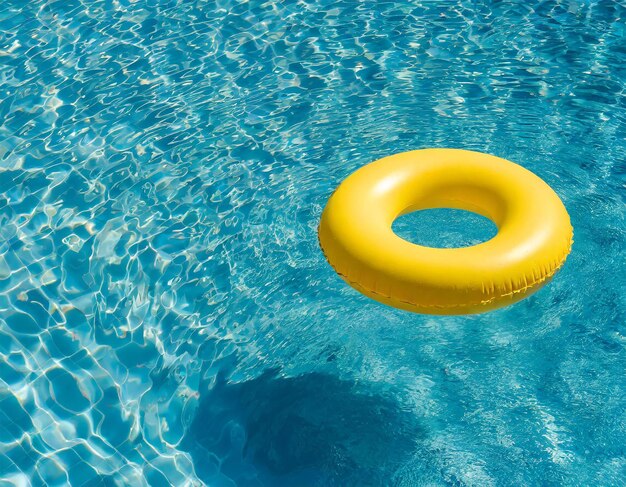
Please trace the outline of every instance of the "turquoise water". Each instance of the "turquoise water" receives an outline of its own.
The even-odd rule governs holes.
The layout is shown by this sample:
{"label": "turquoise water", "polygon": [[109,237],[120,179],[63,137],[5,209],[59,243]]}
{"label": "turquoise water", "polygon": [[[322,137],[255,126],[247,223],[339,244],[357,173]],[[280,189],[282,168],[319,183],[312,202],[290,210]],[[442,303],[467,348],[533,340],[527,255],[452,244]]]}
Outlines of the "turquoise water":
{"label": "turquoise water", "polygon": [[[284,2],[77,0],[47,1],[5,0],[0,7],[0,470],[3,485],[209,485],[213,486],[424,485],[618,485],[626,483],[626,301],[624,193],[626,171],[625,6],[615,1],[476,2],[472,1],[368,2],[313,0]],[[427,147],[459,147],[486,152],[518,162],[550,183],[571,213],[576,242],[565,266],[549,286],[518,304],[489,314],[465,317],[433,317],[410,314],[379,305],[346,286],[327,263],[317,245],[316,230],[322,208],[334,188],[354,169],[387,154]],[[446,211],[397,222],[397,233],[443,245],[462,245],[489,238],[490,227],[470,219],[456,220]]]}

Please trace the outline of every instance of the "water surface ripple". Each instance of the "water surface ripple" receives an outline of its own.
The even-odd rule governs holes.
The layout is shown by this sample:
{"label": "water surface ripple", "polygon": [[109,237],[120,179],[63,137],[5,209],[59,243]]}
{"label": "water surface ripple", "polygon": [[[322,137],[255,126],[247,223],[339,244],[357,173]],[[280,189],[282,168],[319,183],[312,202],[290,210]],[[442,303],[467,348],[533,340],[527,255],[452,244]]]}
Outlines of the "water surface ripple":
{"label": "water surface ripple", "polygon": [[[624,193],[626,180],[625,5],[607,0],[360,2],[345,0],[254,1],[112,0],[3,0],[0,11],[0,477],[10,485],[209,485],[213,486],[338,485],[617,485],[626,483],[626,299]],[[356,168],[387,154],[427,147],[459,147],[491,153],[519,163],[538,174],[558,192],[572,216],[576,242],[568,262],[551,285],[517,305],[485,315],[466,317],[427,317],[383,307],[347,287],[326,263],[317,245],[316,229],[323,206],[336,185]]]}

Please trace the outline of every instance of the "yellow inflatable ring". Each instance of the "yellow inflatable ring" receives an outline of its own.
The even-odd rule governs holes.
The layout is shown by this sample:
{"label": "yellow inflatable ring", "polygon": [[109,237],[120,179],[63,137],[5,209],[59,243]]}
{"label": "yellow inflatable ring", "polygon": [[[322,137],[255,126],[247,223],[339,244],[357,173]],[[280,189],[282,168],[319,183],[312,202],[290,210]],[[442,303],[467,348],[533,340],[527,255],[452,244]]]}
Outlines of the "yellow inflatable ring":
{"label": "yellow inflatable ring", "polygon": [[[458,149],[425,149],[398,154],[378,160],[354,172],[333,193],[322,215],[319,228],[319,241],[328,261],[349,284],[362,293],[385,304],[414,312],[433,314],[463,314],[484,312],[516,302],[534,292],[551,279],[564,262],[571,249],[573,232],[567,211],[558,196],[543,180],[521,166],[491,155]],[[498,227],[498,234],[490,240],[474,246],[458,248],[433,248],[416,245],[400,238],[391,229],[392,222],[401,215],[417,210],[430,208],[454,208],[472,211],[491,219]]]}

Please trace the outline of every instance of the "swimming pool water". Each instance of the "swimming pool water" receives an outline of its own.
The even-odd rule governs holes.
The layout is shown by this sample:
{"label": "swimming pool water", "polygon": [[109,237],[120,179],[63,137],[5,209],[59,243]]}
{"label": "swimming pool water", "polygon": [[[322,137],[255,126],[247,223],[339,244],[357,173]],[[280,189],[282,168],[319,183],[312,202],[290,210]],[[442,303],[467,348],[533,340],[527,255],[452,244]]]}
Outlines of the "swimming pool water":
{"label": "swimming pool water", "polygon": [[[416,485],[618,485],[626,483],[626,357],[624,244],[626,7],[618,1],[339,1],[5,0],[0,9],[0,478],[8,485],[209,485],[213,486]],[[483,151],[518,162],[547,181],[563,199],[575,229],[575,244],[566,265],[549,286],[517,305],[484,315],[454,318],[416,315],[378,305],[345,285],[326,262],[317,244],[316,229],[324,203],[341,180],[360,166],[387,154],[427,147],[456,147]],[[447,222],[444,214],[419,225],[421,234],[442,226],[441,244],[480,241],[489,229]],[[415,231],[411,218],[397,224],[398,233]]]}

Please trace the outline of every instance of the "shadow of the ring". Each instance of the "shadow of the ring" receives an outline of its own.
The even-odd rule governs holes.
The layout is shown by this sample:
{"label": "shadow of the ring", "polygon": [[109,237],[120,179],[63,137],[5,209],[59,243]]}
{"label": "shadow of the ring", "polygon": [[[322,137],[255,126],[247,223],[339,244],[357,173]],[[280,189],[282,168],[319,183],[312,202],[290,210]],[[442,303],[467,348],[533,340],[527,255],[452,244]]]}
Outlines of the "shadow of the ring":
{"label": "shadow of the ring", "polygon": [[414,451],[416,442],[423,434],[415,415],[405,409],[390,395],[373,393],[370,387],[325,374],[315,373],[286,378],[273,371],[247,382],[230,384],[220,379],[201,401],[197,414],[182,445],[193,457],[197,475],[212,485],[244,485],[385,485],[397,469]]}

